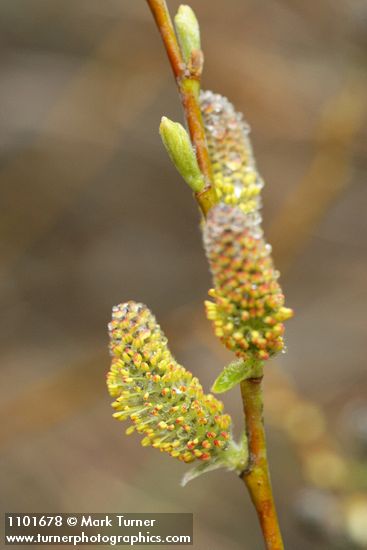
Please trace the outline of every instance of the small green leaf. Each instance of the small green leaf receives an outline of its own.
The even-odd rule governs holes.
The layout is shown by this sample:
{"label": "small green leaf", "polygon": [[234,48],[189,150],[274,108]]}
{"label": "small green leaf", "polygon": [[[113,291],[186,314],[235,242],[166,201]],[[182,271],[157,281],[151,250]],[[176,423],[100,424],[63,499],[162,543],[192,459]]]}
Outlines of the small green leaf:
{"label": "small green leaf", "polygon": [[180,484],[184,486],[192,480],[206,473],[220,468],[224,468],[228,471],[235,471],[239,475],[247,467],[249,456],[247,435],[245,430],[244,430],[238,443],[231,441],[227,449],[223,452],[219,458],[206,463],[202,463],[192,468],[186,472]]}
{"label": "small green leaf", "polygon": [[205,473],[221,468],[226,468],[226,464],[220,461],[212,463],[211,462],[207,463],[202,463],[192,468],[185,473],[181,481],[181,486],[185,486],[189,482]]}
{"label": "small green leaf", "polygon": [[262,376],[263,363],[253,359],[251,359],[246,361],[240,360],[235,361],[226,366],[215,381],[211,389],[215,393],[223,393],[229,390],[243,380],[249,378],[253,378]]}

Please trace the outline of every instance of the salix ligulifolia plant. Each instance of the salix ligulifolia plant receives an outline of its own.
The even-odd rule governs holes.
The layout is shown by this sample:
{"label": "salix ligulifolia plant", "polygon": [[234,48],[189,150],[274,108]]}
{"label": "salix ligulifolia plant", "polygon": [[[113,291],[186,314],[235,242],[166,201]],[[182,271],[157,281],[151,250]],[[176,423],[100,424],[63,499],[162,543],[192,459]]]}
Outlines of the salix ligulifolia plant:
{"label": "salix ligulifolia plant", "polygon": [[271,246],[265,241],[261,227],[260,197],[263,181],[258,173],[250,142],[248,125],[225,97],[200,88],[203,59],[198,21],[189,6],[180,6],[172,24],[165,0],[147,0],[163,39],[179,90],[188,130],[163,116],[160,127],[160,135],[171,160],[194,193],[202,214],[201,226],[204,246],[213,280],[206,306],[207,317],[212,322],[215,334],[236,357],[232,363],[225,367],[213,384],[212,393],[223,393],[240,384],[243,403],[245,426],[239,442],[233,439],[231,417],[223,412],[223,404],[211,393],[205,393],[197,377],[176,362],[169,349],[167,340],[153,315],[145,305],[130,301],[114,307],[109,329],[112,364],[107,379],[109,392],[115,399],[113,405],[115,418],[129,423],[126,433],[138,432],[143,446],[151,446],[194,466],[184,475],[184,483],[207,471],[222,467],[235,472],[245,482],[257,511],[267,550],[282,550],[283,546],[270,482],[263,422],[262,378],[265,362],[284,349],[284,322],[292,316],[292,310],[284,306],[284,298],[271,255]]}

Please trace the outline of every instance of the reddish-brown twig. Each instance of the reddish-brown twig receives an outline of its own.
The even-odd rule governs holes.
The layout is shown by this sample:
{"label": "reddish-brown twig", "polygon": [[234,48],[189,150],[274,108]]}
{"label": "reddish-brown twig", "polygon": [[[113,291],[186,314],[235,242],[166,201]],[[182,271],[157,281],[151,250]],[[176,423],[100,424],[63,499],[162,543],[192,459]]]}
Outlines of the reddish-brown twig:
{"label": "reddish-brown twig", "polygon": [[266,548],[268,550],[284,550],[283,544],[274,501],[270,479],[267,455],[263,416],[262,377],[245,380],[241,383],[241,391],[243,402],[249,450],[249,462],[248,466],[241,476],[249,491],[253,503],[257,512],[262,530]]}
{"label": "reddish-brown twig", "polygon": [[184,61],[165,0],[146,0],[152,12],[163,41],[178,87],[190,135],[196,154],[199,166],[205,179],[205,187],[203,191],[196,194],[196,198],[205,216],[208,211],[216,202],[215,191],[212,185],[212,169],[207,146],[205,132],[201,114],[199,99],[200,79],[202,64],[202,52],[195,52],[189,68]]}

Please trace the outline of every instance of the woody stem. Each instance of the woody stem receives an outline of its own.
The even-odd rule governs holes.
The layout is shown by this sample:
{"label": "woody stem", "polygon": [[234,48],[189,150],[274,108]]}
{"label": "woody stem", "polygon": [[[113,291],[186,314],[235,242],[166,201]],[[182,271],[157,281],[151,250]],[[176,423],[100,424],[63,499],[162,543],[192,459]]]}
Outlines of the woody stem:
{"label": "woody stem", "polygon": [[241,474],[241,478],[246,485],[257,513],[261,527],[265,544],[266,550],[284,550],[284,547],[277,516],[271,484],[268,464],[265,434],[263,419],[263,406],[262,377],[248,379],[241,382],[241,392],[246,423],[246,430],[248,439],[249,451],[249,464],[245,471]]}
{"label": "woody stem", "polygon": [[202,51],[193,52],[190,66],[185,63],[174,29],[165,0],[147,0],[162,38],[177,84],[192,143],[196,153],[198,163],[205,180],[205,186],[202,192],[194,194],[204,216],[216,202],[215,190],[212,184],[212,168],[209,155],[199,101],[200,81],[202,66]]}

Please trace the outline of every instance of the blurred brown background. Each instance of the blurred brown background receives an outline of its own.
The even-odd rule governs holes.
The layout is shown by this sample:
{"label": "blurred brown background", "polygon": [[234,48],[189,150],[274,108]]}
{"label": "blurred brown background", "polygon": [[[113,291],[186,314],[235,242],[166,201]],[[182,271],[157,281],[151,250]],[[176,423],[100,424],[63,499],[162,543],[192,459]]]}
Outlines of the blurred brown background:
{"label": "blurred brown background", "polygon": [[[157,132],[161,115],[182,120],[178,97],[163,48],[144,0],[2,0],[0,7],[0,180],[1,404],[0,451],[2,507],[4,511],[126,512],[179,511],[194,512],[196,550],[256,550],[262,547],[258,526],[245,489],[232,474],[210,473],[182,489],[178,484],[185,466],[150,449],[141,449],[137,437],[124,437],[124,426],[112,420],[104,379],[109,363],[106,329],[112,305],[131,298],[147,303],[159,318],[178,360],[198,374],[207,389],[229,356],[219,347],[204,316],[202,303],[211,284],[199,234],[197,209],[189,192],[168,161]],[[366,453],[367,444],[366,345],[366,95],[367,3],[363,0],[212,0],[191,2],[200,20],[205,57],[204,86],[228,96],[251,124],[257,162],[267,184],[264,191],[264,226],[279,266],[288,303],[297,313],[287,328],[288,353],[268,367],[266,416],[274,487],[288,549],[367,548]],[[223,399],[241,426],[241,402],[235,390]],[[173,13],[180,2],[169,1]]]}

